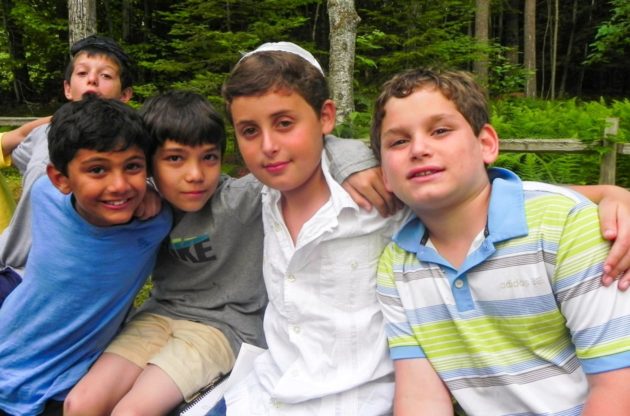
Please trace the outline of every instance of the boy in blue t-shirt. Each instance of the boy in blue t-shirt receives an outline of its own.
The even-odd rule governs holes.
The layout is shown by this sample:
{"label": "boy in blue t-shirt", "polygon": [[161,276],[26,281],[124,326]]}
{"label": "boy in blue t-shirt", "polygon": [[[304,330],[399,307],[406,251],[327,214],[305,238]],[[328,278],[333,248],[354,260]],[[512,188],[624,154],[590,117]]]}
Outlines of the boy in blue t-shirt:
{"label": "boy in blue t-shirt", "polygon": [[[32,122],[13,131],[4,133],[0,139],[0,145],[4,161],[11,161],[22,176],[21,196],[6,228],[0,234],[0,303],[21,281],[31,245],[31,209],[30,192],[32,186],[38,178],[46,175],[46,167],[49,161],[47,143],[47,137],[49,125],[47,117]],[[116,99],[124,103],[128,102],[132,96],[133,66],[129,57],[116,42],[109,38],[98,35],[91,35],[76,42],[70,49],[71,59],[66,68],[63,85],[65,97],[71,101],[78,101],[87,93],[110,99]]]}
{"label": "boy in blue t-shirt", "polygon": [[171,212],[166,208],[150,221],[133,220],[133,214],[146,193],[146,156],[151,142],[136,111],[117,100],[106,100],[88,96],[84,100],[66,104],[55,113],[48,136],[48,144],[51,163],[47,169],[47,175],[36,182],[32,188],[33,242],[25,269],[25,279],[7,298],[0,311],[0,409],[9,414],[39,414],[48,406],[59,406],[69,391],[99,356],[117,332],[137,293],[151,271],[159,245],[171,227]]}

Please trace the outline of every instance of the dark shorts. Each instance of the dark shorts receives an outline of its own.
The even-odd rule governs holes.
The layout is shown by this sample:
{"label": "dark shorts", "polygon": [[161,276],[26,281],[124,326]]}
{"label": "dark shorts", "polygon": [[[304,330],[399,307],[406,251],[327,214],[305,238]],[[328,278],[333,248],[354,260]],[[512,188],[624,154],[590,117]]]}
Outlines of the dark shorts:
{"label": "dark shorts", "polygon": [[[63,402],[53,401],[51,400],[47,402],[45,407],[42,413],[40,413],[40,416],[63,416]],[[0,410],[0,416],[12,416],[10,415]]]}
{"label": "dark shorts", "polygon": [[0,308],[4,301],[9,294],[22,282],[22,278],[15,271],[8,267],[0,271]]}

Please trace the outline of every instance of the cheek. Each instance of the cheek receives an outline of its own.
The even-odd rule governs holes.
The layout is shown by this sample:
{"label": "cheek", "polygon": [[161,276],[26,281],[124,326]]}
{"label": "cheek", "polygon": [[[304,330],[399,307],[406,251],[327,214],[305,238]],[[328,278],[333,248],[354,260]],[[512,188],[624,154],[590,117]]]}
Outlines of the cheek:
{"label": "cheek", "polygon": [[249,169],[249,165],[254,163],[256,159],[258,154],[260,154],[260,149],[252,141],[248,141],[241,139],[237,139],[237,143],[243,160]]}
{"label": "cheek", "polygon": [[381,167],[382,175],[383,182],[386,190],[393,193],[393,190],[391,186],[391,181],[390,177],[391,173],[388,168],[387,170],[385,166],[389,167],[388,163],[384,160],[383,159],[383,163]]}

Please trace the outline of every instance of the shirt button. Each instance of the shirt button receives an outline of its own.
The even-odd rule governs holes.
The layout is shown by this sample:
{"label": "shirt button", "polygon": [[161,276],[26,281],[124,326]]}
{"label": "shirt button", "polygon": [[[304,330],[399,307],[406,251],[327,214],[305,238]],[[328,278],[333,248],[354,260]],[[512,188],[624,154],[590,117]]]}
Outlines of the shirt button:
{"label": "shirt button", "polygon": [[294,325],[293,328],[294,333],[298,334],[302,331],[301,330],[300,326],[296,325]]}
{"label": "shirt button", "polygon": [[352,261],[350,265],[352,270],[356,270],[358,266],[358,262],[356,261]]}
{"label": "shirt button", "polygon": [[292,274],[288,274],[287,276],[287,280],[290,282],[294,282],[296,279],[294,275]]}
{"label": "shirt button", "polygon": [[279,223],[275,222],[274,221],[273,228],[275,232],[279,232],[281,231],[281,227]]}
{"label": "shirt button", "polygon": [[457,289],[461,289],[464,285],[464,283],[462,279],[459,279],[455,280],[454,284]]}

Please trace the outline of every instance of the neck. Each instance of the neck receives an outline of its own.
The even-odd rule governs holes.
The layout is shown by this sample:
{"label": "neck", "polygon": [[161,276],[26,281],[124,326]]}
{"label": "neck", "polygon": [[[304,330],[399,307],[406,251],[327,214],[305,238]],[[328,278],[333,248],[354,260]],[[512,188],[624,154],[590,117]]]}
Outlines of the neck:
{"label": "neck", "polygon": [[296,189],[282,193],[281,203],[283,218],[295,245],[300,231],[304,224],[327,202],[330,197],[330,190],[324,176],[322,169],[318,168],[314,173],[312,177],[302,186]]}
{"label": "neck", "polygon": [[491,187],[489,183],[464,202],[452,207],[445,207],[429,212],[416,213],[427,229],[432,242],[441,256],[457,269],[462,265],[475,238],[486,227]]}

